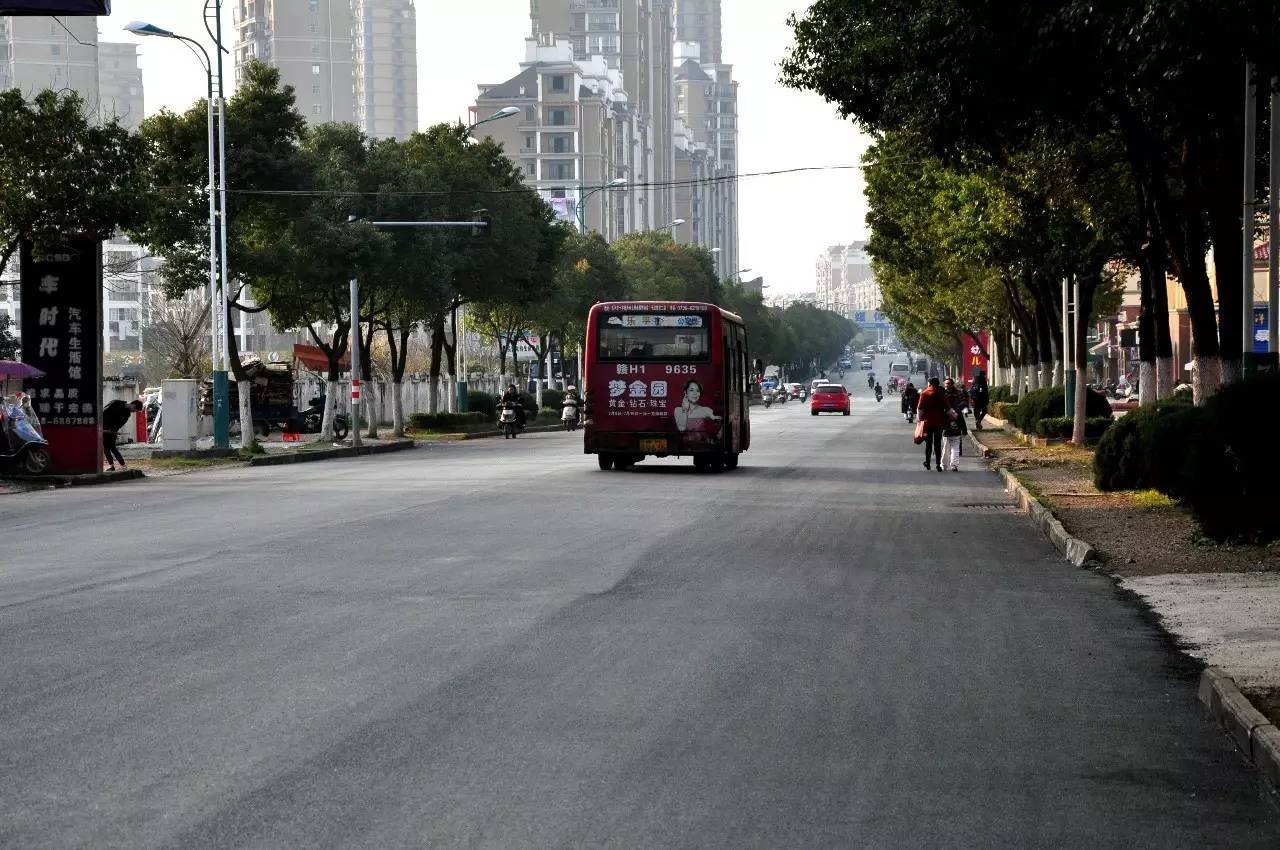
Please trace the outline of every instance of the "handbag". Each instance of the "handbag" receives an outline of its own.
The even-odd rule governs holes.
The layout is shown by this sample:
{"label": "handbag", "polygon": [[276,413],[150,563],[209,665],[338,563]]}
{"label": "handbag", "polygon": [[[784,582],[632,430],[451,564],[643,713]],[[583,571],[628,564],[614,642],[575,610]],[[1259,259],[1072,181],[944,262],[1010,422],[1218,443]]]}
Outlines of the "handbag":
{"label": "handbag", "polygon": [[926,437],[926,425],[923,419],[917,421],[914,431],[913,440],[916,445],[923,443]]}

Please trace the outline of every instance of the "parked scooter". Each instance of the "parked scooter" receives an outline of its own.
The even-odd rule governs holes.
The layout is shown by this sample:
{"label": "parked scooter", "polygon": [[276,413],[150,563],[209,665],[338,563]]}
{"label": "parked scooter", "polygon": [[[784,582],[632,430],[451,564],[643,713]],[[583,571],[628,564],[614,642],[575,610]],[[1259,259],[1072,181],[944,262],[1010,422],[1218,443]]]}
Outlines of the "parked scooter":
{"label": "parked scooter", "polygon": [[2,411],[3,421],[0,428],[3,432],[3,438],[0,442],[0,464],[26,475],[41,475],[49,471],[52,464],[47,441],[32,425],[19,406],[5,404]]}

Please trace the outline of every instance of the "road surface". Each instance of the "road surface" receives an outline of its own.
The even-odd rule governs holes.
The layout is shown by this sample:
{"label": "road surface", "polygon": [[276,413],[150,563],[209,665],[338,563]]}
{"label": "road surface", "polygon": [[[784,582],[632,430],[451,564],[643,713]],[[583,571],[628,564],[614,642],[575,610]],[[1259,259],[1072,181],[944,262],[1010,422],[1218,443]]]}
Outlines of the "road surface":
{"label": "road surface", "polygon": [[0,830],[3,847],[638,847],[1057,847],[1280,847],[1280,810],[1194,699],[1195,673],[1109,579],[1066,566],[971,456],[959,474],[924,472],[893,395],[877,406],[853,369],[854,415],[812,418],[799,403],[753,411],[755,443],[737,472],[697,475],[687,461],[646,462],[630,472],[599,472],[574,434],[432,446],[395,455],[285,467],[230,470],[0,499],[9,555],[0,569]]}

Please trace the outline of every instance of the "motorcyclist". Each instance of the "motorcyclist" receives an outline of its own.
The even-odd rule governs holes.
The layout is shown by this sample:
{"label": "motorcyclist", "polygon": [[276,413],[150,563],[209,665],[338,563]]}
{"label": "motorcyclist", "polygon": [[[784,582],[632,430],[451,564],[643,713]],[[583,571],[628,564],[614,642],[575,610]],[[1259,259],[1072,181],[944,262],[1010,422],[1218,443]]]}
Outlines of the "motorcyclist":
{"label": "motorcyclist", "polygon": [[879,383],[875,383],[874,387],[874,391],[877,402],[881,402],[883,398],[883,393],[881,385]]}
{"label": "motorcyclist", "polygon": [[562,403],[562,420],[576,423],[581,418],[581,409],[582,403],[575,386],[569,386],[566,390],[566,394]]}
{"label": "motorcyclist", "polygon": [[908,381],[901,395],[901,405],[904,416],[909,423],[914,422],[916,410],[919,398],[919,391],[915,388],[914,384]]}
{"label": "motorcyclist", "polygon": [[501,398],[500,404],[504,406],[511,404],[516,412],[517,427],[521,429],[525,428],[526,416],[521,399],[520,394],[515,384],[510,384],[503,394]]}

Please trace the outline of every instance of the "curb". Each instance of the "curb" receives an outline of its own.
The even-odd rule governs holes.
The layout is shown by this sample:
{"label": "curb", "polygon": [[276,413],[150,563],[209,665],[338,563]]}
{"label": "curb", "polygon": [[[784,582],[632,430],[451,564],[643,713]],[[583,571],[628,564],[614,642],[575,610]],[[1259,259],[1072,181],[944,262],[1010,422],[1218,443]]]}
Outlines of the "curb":
{"label": "curb", "polygon": [[1280,730],[1255,708],[1230,677],[1217,667],[1207,667],[1202,671],[1198,692],[1199,699],[1209,712],[1230,735],[1241,750],[1276,789],[1280,791]]}
{"label": "curb", "polygon": [[[497,430],[492,431],[470,432],[461,432],[456,434],[442,435],[432,439],[446,438],[463,441],[498,437],[502,436],[502,432]],[[550,433],[567,430],[562,424],[546,426],[527,426],[519,433],[524,434]]]}
{"label": "curb", "polygon": [[[1000,468],[998,472],[1004,482],[1005,490],[1016,498],[1020,510],[1030,516],[1035,524],[1067,561],[1077,567],[1094,567],[1100,565],[1100,558],[1096,549],[1089,543],[1070,535],[1058,518],[1006,469]],[[982,457],[990,457],[990,451],[971,431],[969,435],[971,440],[978,448]]]}
{"label": "curb", "polygon": [[382,454],[415,448],[416,444],[413,440],[402,440],[397,442],[363,446],[358,449],[354,447],[348,447],[274,455],[257,456],[248,461],[250,466],[271,466],[310,462],[332,459]]}
{"label": "curb", "polygon": [[31,490],[54,489],[61,489],[69,487],[102,485],[121,481],[138,480],[146,477],[142,470],[125,468],[120,470],[80,475],[49,475],[34,477],[14,477],[7,480]]}

